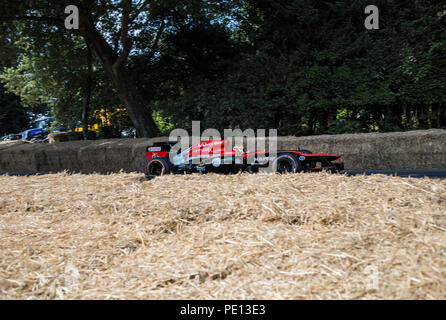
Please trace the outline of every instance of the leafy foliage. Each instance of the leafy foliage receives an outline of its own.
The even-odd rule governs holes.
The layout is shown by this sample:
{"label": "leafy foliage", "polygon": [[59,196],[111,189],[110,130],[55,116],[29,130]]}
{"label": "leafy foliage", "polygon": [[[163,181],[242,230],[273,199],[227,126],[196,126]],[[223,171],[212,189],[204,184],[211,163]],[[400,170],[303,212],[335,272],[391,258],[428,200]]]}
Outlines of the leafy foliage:
{"label": "leafy foliage", "polygon": [[12,133],[18,133],[25,129],[29,122],[29,118],[24,108],[21,106],[19,98],[13,94],[7,93],[3,86],[0,85],[0,136],[6,135]]}
{"label": "leafy foliage", "polygon": [[[283,0],[193,1],[122,1],[77,2],[82,7],[87,7],[96,27],[117,57],[125,53],[125,43],[122,39],[121,18],[129,10],[129,17],[135,17],[126,34],[132,45],[124,64],[123,81],[131,84],[143,104],[140,114],[149,113],[162,135],[175,127],[189,128],[193,120],[202,120],[202,127],[227,128],[277,128],[282,135],[301,135],[331,133],[387,131],[446,127],[446,5],[434,0],[418,1],[411,4],[401,0],[378,0],[374,3],[380,10],[380,30],[366,30],[364,25],[366,1]],[[80,119],[85,94],[84,81],[86,74],[85,39],[61,29],[47,21],[26,21],[19,19],[12,23],[3,23],[4,35],[0,36],[0,42],[5,45],[0,56],[2,66],[7,67],[0,77],[8,89],[20,96],[24,105],[47,103],[58,118],[74,122]],[[95,53],[92,105],[97,109],[117,110],[122,106],[127,97],[110,77],[104,58]],[[61,18],[62,3],[51,1],[52,6],[36,0],[19,2],[5,9],[10,16],[12,8],[24,15],[34,14],[33,8],[41,4],[36,16]]]}

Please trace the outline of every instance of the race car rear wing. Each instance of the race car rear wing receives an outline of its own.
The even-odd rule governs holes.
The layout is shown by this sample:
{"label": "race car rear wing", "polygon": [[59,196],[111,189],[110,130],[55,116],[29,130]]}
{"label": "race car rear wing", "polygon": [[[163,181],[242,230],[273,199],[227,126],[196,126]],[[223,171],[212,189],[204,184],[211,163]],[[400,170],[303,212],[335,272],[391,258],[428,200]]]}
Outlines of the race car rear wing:
{"label": "race car rear wing", "polygon": [[147,152],[170,152],[171,148],[179,142],[176,141],[170,141],[166,142],[156,142],[152,144],[153,145],[147,147]]}

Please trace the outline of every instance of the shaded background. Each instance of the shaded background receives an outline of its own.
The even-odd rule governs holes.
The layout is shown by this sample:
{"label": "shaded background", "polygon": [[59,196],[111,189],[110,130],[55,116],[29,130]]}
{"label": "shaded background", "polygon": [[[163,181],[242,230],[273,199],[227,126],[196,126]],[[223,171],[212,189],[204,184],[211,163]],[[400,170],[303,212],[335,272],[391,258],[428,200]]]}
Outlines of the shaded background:
{"label": "shaded background", "polygon": [[[383,132],[446,127],[446,5],[438,1],[373,1],[380,11],[380,30],[366,30],[364,26],[366,1],[266,0],[206,1],[130,1],[25,1],[15,2],[0,0],[0,127],[4,133],[20,132],[30,119],[43,113],[56,117],[55,126],[61,124],[70,129],[98,122],[98,111],[111,116],[101,128],[101,137],[142,136],[160,136],[177,127],[190,129],[192,119],[202,121],[202,127],[225,128],[277,128],[280,135],[303,135],[368,132]],[[80,12],[80,31],[64,29],[64,7],[70,4],[78,5]]]}

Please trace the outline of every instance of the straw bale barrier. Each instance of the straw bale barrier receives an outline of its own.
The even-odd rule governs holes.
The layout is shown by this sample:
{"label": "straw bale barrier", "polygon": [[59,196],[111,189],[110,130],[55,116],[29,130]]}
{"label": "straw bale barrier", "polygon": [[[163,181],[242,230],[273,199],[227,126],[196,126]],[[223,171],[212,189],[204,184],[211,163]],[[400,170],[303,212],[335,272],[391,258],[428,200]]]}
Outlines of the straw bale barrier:
{"label": "straw bale barrier", "polygon": [[[446,130],[433,129],[407,132],[356,134],[328,135],[301,137],[278,137],[278,149],[308,149],[317,153],[331,153],[342,154],[346,169],[357,170],[446,168]],[[116,139],[89,141],[73,141],[50,144],[40,144],[0,143],[0,172],[58,172],[66,170],[71,171],[96,172],[117,172],[121,170],[128,172],[142,172],[145,167],[145,147],[156,141],[168,141],[166,137],[150,139]]]}
{"label": "straw bale barrier", "polygon": [[147,181],[141,173],[101,175],[85,175],[60,173],[40,176],[22,177],[0,176],[0,299],[446,299],[446,180],[401,178],[381,175],[348,177],[323,173],[286,175],[263,174],[166,176]]}
{"label": "straw bale barrier", "polygon": [[404,169],[446,168],[446,130],[436,129],[424,130],[404,132],[327,135],[303,137],[296,138],[292,137],[282,137],[279,142],[288,148],[293,148],[300,146],[315,152],[342,154],[347,169],[356,170]]}

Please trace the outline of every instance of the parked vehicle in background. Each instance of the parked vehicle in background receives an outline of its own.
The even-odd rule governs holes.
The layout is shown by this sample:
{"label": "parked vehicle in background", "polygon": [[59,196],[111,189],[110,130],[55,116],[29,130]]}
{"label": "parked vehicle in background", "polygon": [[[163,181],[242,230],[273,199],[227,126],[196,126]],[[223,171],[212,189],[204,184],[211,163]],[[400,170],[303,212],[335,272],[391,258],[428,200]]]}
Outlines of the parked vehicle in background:
{"label": "parked vehicle in background", "polygon": [[2,137],[0,137],[0,141],[11,141],[20,140],[22,136],[19,134],[8,134],[10,135],[6,135]]}
{"label": "parked vehicle in background", "polygon": [[60,127],[52,130],[50,129],[52,120],[54,118],[50,117],[41,117],[36,120],[31,122],[31,128],[22,132],[21,135],[22,140],[27,140],[29,141],[33,139],[45,139],[47,135],[51,132],[58,132],[65,131],[65,127]]}

